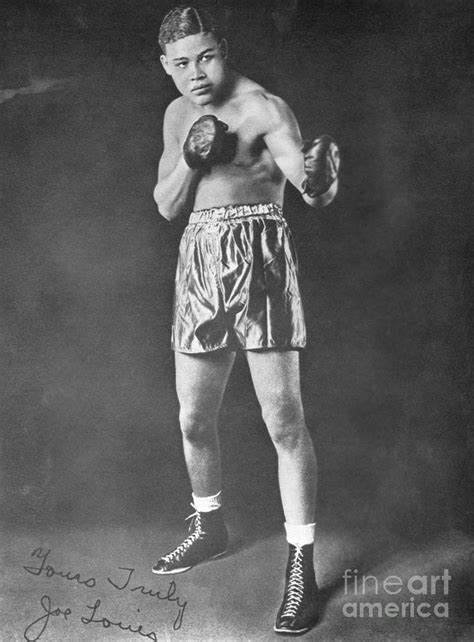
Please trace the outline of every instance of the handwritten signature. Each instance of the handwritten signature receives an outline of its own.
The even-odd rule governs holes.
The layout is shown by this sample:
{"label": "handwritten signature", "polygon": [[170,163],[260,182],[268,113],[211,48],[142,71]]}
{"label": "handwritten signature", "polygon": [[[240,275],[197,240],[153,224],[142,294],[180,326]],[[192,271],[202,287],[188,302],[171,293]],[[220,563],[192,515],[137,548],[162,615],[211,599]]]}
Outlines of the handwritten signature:
{"label": "handwritten signature", "polygon": [[120,586],[115,583],[108,577],[107,580],[114,588],[120,591],[127,589],[131,592],[137,591],[142,595],[160,600],[166,600],[170,602],[175,602],[179,610],[173,625],[174,630],[178,630],[182,624],[184,613],[187,603],[186,601],[182,602],[180,597],[175,595],[177,589],[174,581],[170,582],[167,593],[163,594],[159,591],[154,591],[142,585],[135,586],[134,588],[129,587],[130,581],[135,570],[134,568],[116,567],[120,570],[128,571],[128,576],[124,584]]}
{"label": "handwritten signature", "polygon": [[96,585],[96,579],[92,577],[86,580],[82,580],[80,573],[76,573],[72,576],[72,571],[65,572],[56,570],[50,565],[45,566],[47,559],[51,552],[50,548],[45,551],[41,548],[37,548],[31,553],[31,557],[35,557],[41,560],[41,567],[29,567],[25,566],[23,567],[27,572],[37,576],[41,575],[44,572],[45,577],[51,578],[56,575],[70,581],[74,581],[89,588],[94,588]]}
{"label": "handwritten signature", "polygon": [[88,618],[84,617],[81,617],[82,623],[87,625],[92,623],[101,624],[104,628],[108,628],[112,626],[118,627],[122,630],[137,633],[142,636],[150,639],[154,642],[158,642],[157,634],[152,631],[147,633],[143,632],[143,627],[141,624],[135,628],[130,625],[125,625],[122,621],[115,622],[106,617],[102,617],[98,619],[95,619],[96,613],[101,604],[101,600],[98,598],[93,606],[87,605],[87,608],[92,610],[92,612]]}
{"label": "handwritten signature", "polygon": [[[177,595],[177,588],[175,582],[171,581],[166,591],[160,590],[154,590],[132,580],[136,568],[128,567],[116,567],[123,577],[112,577],[107,576],[107,582],[117,591],[128,591],[142,596],[175,604],[178,610],[173,623],[173,630],[179,630],[182,625],[187,602]],[[87,577],[81,572],[58,569],[47,562],[52,550],[38,547],[29,555],[39,561],[38,566],[23,566],[24,570],[35,576],[42,576],[50,579],[57,577],[77,584],[89,589],[95,588],[100,580],[95,577]],[[65,621],[74,613],[69,606],[63,607],[53,606],[49,595],[45,594],[40,598],[41,615],[27,626],[23,634],[26,642],[36,642],[44,633],[51,618],[59,618]],[[104,628],[117,627],[122,630],[150,639],[154,642],[158,642],[158,634],[154,631],[145,631],[142,624],[133,625],[105,617],[102,613],[102,602],[99,598],[91,605],[86,603],[85,608],[89,609],[89,615],[81,615],[80,620],[84,625],[99,624]]]}
{"label": "handwritten signature", "polygon": [[47,595],[43,595],[41,598],[40,603],[43,609],[44,614],[30,624],[24,631],[24,638],[29,642],[34,642],[39,639],[46,629],[51,616],[56,617],[63,616],[66,621],[73,611],[69,608],[63,610],[59,608],[53,609],[51,605],[51,598]]}

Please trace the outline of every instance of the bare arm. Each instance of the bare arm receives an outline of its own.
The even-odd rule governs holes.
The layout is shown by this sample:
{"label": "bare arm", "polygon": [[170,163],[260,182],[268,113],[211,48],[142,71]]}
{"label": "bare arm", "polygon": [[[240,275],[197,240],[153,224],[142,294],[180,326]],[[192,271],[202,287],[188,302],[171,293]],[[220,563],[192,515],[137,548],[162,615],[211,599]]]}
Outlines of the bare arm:
{"label": "bare arm", "polygon": [[303,144],[298,124],[293,113],[283,100],[270,95],[266,100],[268,104],[268,119],[267,132],[264,137],[266,144],[276,163],[284,175],[302,194],[305,201],[314,208],[324,207],[332,201],[337,193],[338,183],[337,178],[327,192],[315,197],[304,194],[302,186],[305,178]]}
{"label": "bare arm", "polygon": [[162,216],[169,220],[173,220],[185,211],[186,206],[195,191],[199,178],[199,172],[190,168],[184,160],[181,146],[177,135],[176,112],[172,103],[168,108],[165,114],[163,129],[164,148],[158,170],[158,181],[153,193],[154,199]]}

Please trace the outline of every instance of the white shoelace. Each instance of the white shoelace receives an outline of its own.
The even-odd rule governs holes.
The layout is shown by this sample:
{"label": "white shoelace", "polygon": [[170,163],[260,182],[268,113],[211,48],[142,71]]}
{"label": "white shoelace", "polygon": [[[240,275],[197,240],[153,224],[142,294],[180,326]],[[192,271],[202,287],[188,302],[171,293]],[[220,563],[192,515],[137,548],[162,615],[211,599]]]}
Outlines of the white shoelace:
{"label": "white shoelace", "polygon": [[296,547],[296,553],[291,566],[287,590],[287,597],[284,609],[281,617],[294,617],[301,602],[304,594],[303,571],[302,565],[303,555],[303,551],[301,547]]}
{"label": "white shoelace", "polygon": [[168,563],[175,561],[188,550],[191,545],[196,541],[201,534],[201,520],[200,515],[193,504],[190,505],[195,509],[195,512],[188,516],[185,520],[193,520],[190,524],[190,529],[194,529],[192,533],[175,549],[162,558]]}

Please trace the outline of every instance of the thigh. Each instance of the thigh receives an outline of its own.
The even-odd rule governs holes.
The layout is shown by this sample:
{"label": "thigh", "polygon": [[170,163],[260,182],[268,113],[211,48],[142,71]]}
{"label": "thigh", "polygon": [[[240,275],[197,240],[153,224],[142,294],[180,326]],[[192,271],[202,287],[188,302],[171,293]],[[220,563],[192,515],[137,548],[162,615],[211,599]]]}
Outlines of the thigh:
{"label": "thigh", "polygon": [[199,413],[204,413],[210,418],[215,417],[219,411],[225,389],[235,358],[235,353],[228,350],[220,350],[201,354],[188,354],[175,352],[176,379],[176,388],[179,402],[182,409],[187,408]]}
{"label": "thigh", "polygon": [[262,408],[263,414],[274,413],[285,409],[289,413],[293,415],[294,419],[303,419],[303,410],[301,397],[299,359],[299,352],[295,350],[269,350],[267,351],[247,351],[246,355],[257,397]]}

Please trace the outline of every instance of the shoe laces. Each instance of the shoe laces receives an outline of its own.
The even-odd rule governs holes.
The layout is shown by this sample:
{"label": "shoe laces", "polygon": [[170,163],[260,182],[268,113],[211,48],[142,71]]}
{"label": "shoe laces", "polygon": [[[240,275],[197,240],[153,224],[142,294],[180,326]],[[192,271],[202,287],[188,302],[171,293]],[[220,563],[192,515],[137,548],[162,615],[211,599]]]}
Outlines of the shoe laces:
{"label": "shoe laces", "polygon": [[297,547],[291,563],[286,594],[285,605],[281,617],[295,617],[296,614],[303,597],[304,593],[303,566],[302,567],[303,557],[303,551],[301,547]]}
{"label": "shoe laces", "polygon": [[164,556],[163,559],[168,563],[177,561],[181,556],[185,554],[198,538],[201,536],[202,532],[201,516],[192,503],[191,505],[196,511],[187,517],[185,521],[190,520],[189,529],[191,533],[181,544],[172,551]]}

